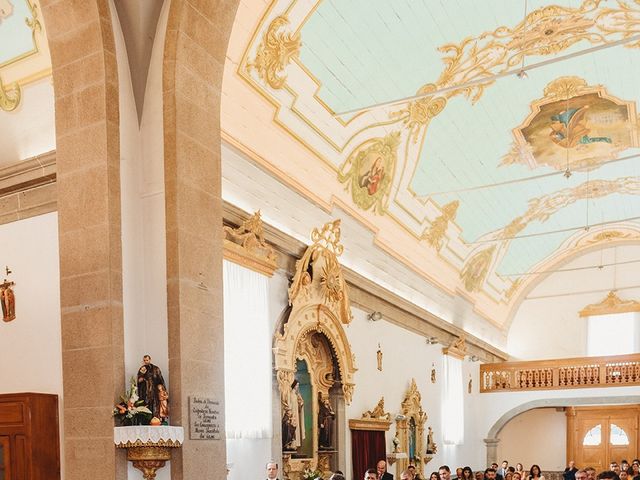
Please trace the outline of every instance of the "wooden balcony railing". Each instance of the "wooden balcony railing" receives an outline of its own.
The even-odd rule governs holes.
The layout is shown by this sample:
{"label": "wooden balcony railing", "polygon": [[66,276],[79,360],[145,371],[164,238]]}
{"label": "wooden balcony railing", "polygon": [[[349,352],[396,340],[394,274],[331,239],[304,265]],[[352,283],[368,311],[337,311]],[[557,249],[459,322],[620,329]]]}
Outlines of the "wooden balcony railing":
{"label": "wooden balcony railing", "polygon": [[640,385],[640,354],[574,358],[537,361],[509,362],[486,364],[480,365],[480,392],[539,390]]}

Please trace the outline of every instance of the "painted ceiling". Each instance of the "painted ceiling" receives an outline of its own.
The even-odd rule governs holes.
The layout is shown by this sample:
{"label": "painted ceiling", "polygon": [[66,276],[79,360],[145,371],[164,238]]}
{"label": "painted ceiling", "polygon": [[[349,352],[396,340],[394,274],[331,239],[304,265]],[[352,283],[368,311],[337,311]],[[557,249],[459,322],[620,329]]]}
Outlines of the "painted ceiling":
{"label": "painted ceiling", "polygon": [[417,249],[435,249],[440,260],[459,271],[460,290],[471,297],[481,291],[497,302],[508,302],[546,267],[586,245],[604,241],[638,239],[640,228],[640,128],[638,110],[640,93],[640,0],[502,1],[452,0],[419,3],[409,0],[338,0],[306,1],[276,0],[269,6],[250,39],[236,73],[277,107],[273,121],[316,154],[316,158],[335,171],[334,190],[348,190],[354,208],[370,221],[371,215],[392,218],[398,227],[414,236]]}
{"label": "painted ceiling", "polygon": [[39,4],[36,0],[0,0],[0,143],[3,147],[0,153],[0,165],[26,159],[55,149],[54,104],[53,88],[51,80],[51,63],[46,34]]}

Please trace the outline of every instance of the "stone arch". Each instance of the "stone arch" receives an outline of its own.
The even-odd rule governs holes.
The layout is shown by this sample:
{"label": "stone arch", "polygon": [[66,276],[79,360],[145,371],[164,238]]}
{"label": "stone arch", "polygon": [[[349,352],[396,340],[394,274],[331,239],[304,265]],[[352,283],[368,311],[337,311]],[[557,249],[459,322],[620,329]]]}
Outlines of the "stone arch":
{"label": "stone arch", "polygon": [[[636,235],[640,232],[637,228],[624,225],[618,229],[624,232],[628,237],[623,236],[619,237],[603,238],[598,237],[603,235],[602,231],[591,231],[575,236],[571,240],[577,243],[576,247],[558,258],[551,258],[542,265],[538,267],[541,270],[547,270],[552,271],[562,267],[583,255],[605,248],[627,245],[639,245],[640,241]],[[530,293],[549,277],[549,273],[534,276],[533,280],[517,291],[517,295],[510,308],[504,329],[509,330],[521,305]]]}
{"label": "stone arch", "polygon": [[549,407],[562,407],[586,405],[602,405],[635,404],[640,403],[640,395],[628,395],[624,396],[596,397],[547,398],[532,400],[519,405],[505,412],[493,425],[489,430],[484,441],[487,448],[487,465],[497,461],[497,446],[500,440],[498,436],[503,427],[517,416],[525,412],[536,408]]}
{"label": "stone arch", "polygon": [[[226,52],[239,0],[171,0],[165,40],[162,71],[164,146],[168,329],[169,335],[169,376],[172,392],[172,420],[179,425],[188,425],[188,400],[191,394],[224,399],[223,316],[221,299],[222,281],[222,234],[220,105]],[[174,479],[203,477],[222,478],[226,477],[226,435],[221,431],[221,440],[191,442],[187,437],[183,446],[171,460],[171,474]]]}
{"label": "stone arch", "polygon": [[[63,415],[60,423],[65,426],[63,442],[65,478],[74,479],[95,475],[95,457],[101,457],[100,478],[126,478],[125,458],[112,447],[112,423],[95,420],[110,417],[114,399],[121,393],[124,374],[120,200],[119,86],[112,19],[108,0],[89,0],[81,2],[41,0],[40,4],[50,51],[55,105],[58,227],[59,242],[63,383]],[[87,385],[92,385],[91,396],[87,394]]]}

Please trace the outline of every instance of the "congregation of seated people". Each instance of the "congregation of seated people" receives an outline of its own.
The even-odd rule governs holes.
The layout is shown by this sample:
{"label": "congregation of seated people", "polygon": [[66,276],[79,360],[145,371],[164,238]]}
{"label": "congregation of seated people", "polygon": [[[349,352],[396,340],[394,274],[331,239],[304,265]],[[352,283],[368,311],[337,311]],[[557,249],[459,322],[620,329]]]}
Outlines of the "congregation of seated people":
{"label": "congregation of seated people", "polygon": [[[469,466],[457,467],[453,476],[450,466],[444,465],[430,474],[428,480],[546,480],[539,465],[533,464],[527,471],[521,463],[516,463],[515,467],[510,465],[505,459],[500,466],[496,463],[485,469],[474,472]],[[571,460],[562,474],[563,480],[640,480],[640,459],[635,459],[630,463],[626,460],[622,460],[619,464],[615,461],[610,462],[609,469],[597,473],[596,469],[590,466],[580,468]],[[393,480],[394,476],[386,471],[386,461],[380,460],[375,467],[367,470],[364,476],[364,480]],[[415,466],[411,464],[399,474],[399,480],[426,480],[418,472]],[[330,480],[344,480],[345,476],[340,471],[331,475]]]}

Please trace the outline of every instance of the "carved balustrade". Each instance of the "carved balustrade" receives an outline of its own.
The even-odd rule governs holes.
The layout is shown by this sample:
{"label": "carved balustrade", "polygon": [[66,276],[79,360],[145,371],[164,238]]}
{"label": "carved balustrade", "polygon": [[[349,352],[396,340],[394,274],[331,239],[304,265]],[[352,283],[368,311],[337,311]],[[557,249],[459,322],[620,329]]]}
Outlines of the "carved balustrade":
{"label": "carved balustrade", "polygon": [[640,385],[640,354],[613,356],[589,357],[520,362],[506,362],[480,365],[480,389],[481,393],[500,391],[544,390],[551,389],[582,388],[634,385]]}

